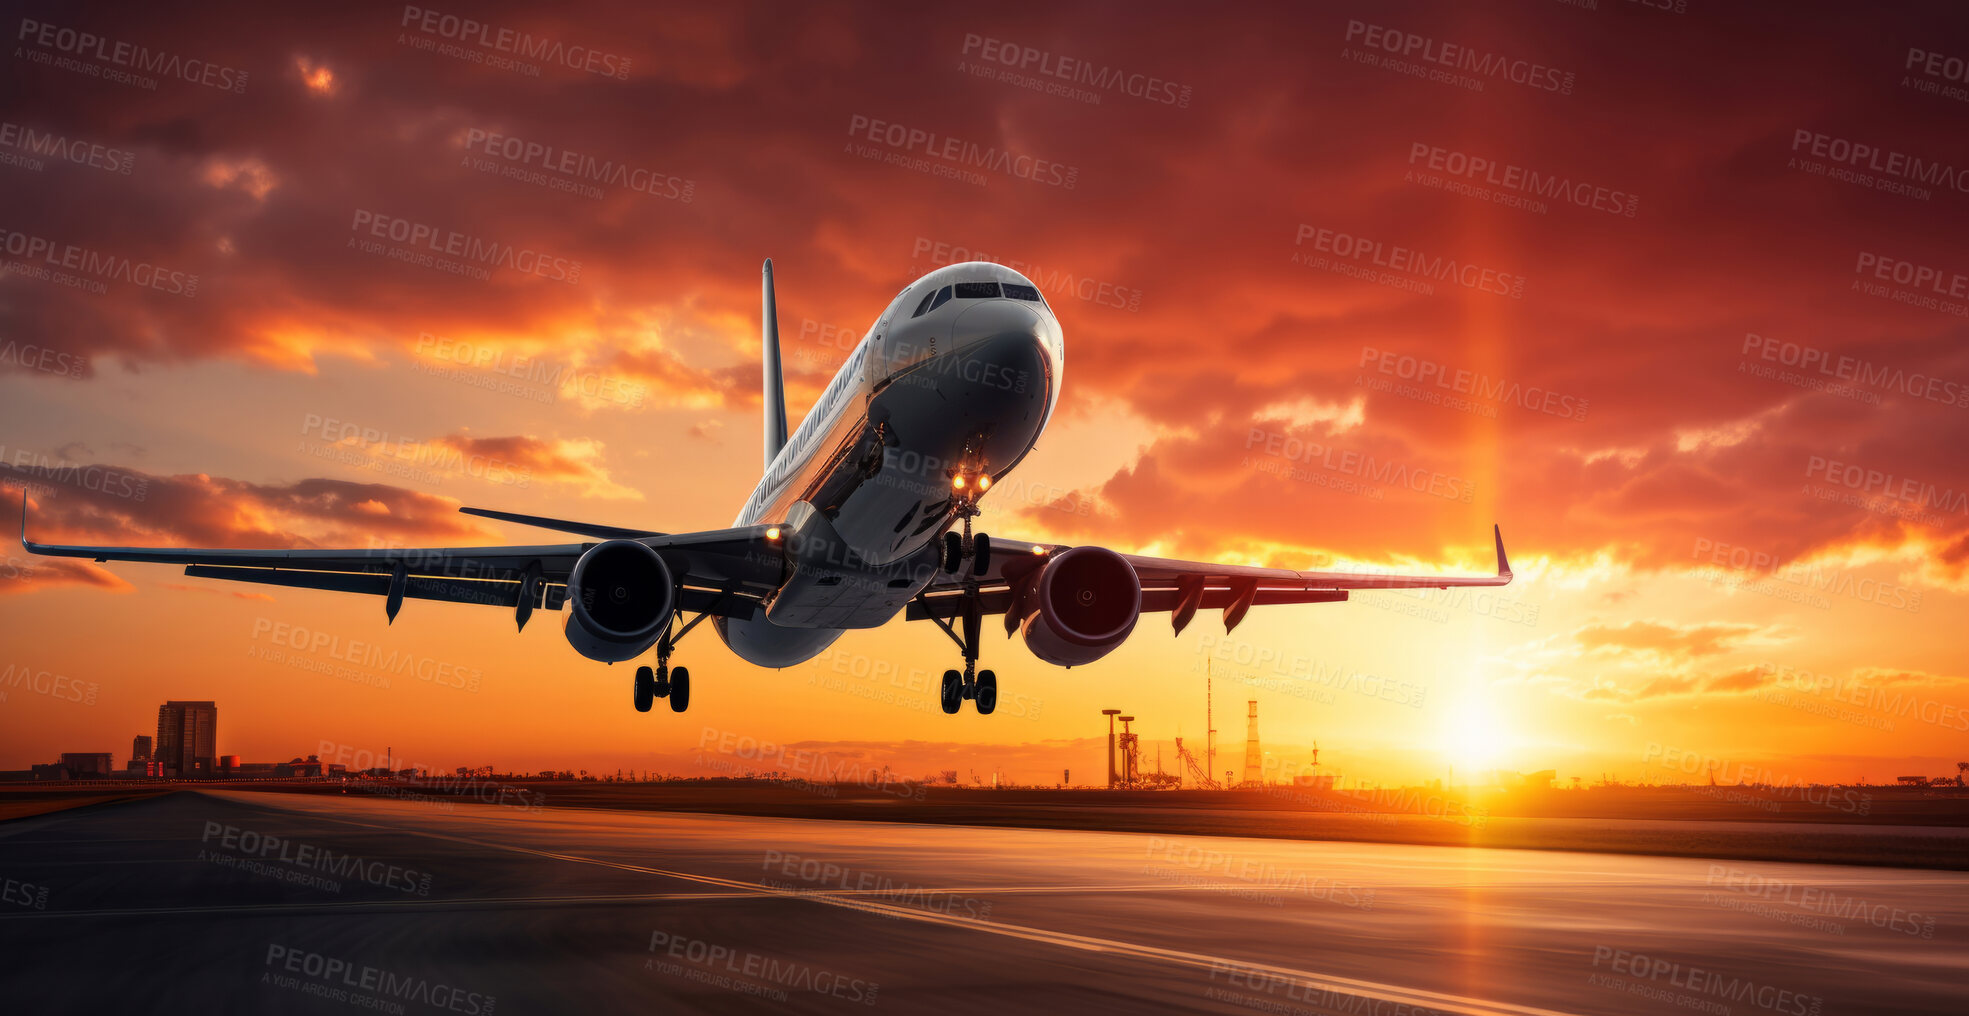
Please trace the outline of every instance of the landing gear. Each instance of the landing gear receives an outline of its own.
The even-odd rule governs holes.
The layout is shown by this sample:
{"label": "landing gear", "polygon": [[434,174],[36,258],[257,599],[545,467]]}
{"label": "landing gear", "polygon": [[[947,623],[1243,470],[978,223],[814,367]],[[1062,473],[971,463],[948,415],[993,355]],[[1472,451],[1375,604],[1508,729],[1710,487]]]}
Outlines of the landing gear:
{"label": "landing gear", "polygon": [[965,518],[965,535],[953,531],[945,533],[942,563],[945,570],[954,574],[963,572],[966,557],[971,561],[971,574],[975,576],[988,574],[991,551],[990,537],[984,533],[969,534],[969,519]]}
{"label": "landing gear", "polygon": [[[977,494],[988,488],[988,476],[981,475],[978,481],[959,487],[955,497],[953,510],[961,522],[962,532],[946,531],[943,539],[942,564],[945,570],[953,574],[963,573],[965,559],[970,561],[969,575],[973,577],[982,577],[988,574],[991,554],[991,543],[987,534],[972,532],[972,520],[980,514],[976,499]],[[978,493],[966,494],[967,489]]]}
{"label": "landing gear", "polygon": [[981,715],[988,715],[995,711],[998,693],[996,674],[990,670],[977,671],[978,647],[982,619],[975,588],[965,599],[965,611],[961,618],[964,633],[961,637],[944,618],[932,615],[932,619],[957,643],[965,658],[963,671],[953,669],[945,671],[940,690],[940,703],[945,714],[959,713],[963,700],[973,701]]}
{"label": "landing gear", "polygon": [[645,713],[651,710],[656,693],[656,682],[651,667],[643,666],[637,669],[634,684],[634,702],[636,711]]}
{"label": "landing gear", "polygon": [[688,669],[680,666],[670,676],[668,691],[668,697],[672,711],[678,713],[684,712],[688,707],[690,695],[690,678]]}
{"label": "landing gear", "polygon": [[964,700],[974,701],[981,716],[994,712],[997,699],[997,680],[992,670],[977,671],[981,618],[979,583],[989,575],[992,550],[990,538],[984,533],[973,533],[972,520],[980,514],[977,497],[990,488],[992,479],[981,462],[971,461],[972,451],[967,445],[966,464],[952,474],[952,511],[961,523],[961,530],[944,532],[940,564],[949,574],[964,574],[961,621],[964,629],[961,637],[946,619],[932,613],[931,618],[957,643],[963,656],[964,669],[945,671],[940,691],[940,703],[945,714],[957,714]]}
{"label": "landing gear", "polygon": [[687,667],[679,666],[673,670],[669,665],[669,658],[676,643],[709,614],[700,614],[679,630],[665,634],[656,647],[658,660],[656,667],[642,666],[637,668],[634,684],[634,702],[637,712],[649,712],[656,698],[668,699],[672,712],[681,713],[687,710],[690,699],[690,676]]}
{"label": "landing gear", "polygon": [[683,713],[688,707],[690,693],[689,670],[684,667],[670,668],[667,663],[668,651],[660,651],[658,665],[654,670],[648,666],[638,667],[635,682],[635,706],[638,712],[650,712],[655,698],[667,698],[673,712]]}

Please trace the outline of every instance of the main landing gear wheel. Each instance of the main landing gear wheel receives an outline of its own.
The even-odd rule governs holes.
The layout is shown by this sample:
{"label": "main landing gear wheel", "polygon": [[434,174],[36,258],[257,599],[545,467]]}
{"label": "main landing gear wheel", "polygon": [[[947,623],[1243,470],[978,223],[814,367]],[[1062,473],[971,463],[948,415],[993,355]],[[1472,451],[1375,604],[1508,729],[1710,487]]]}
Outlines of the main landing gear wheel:
{"label": "main landing gear wheel", "polygon": [[964,686],[961,674],[955,670],[947,670],[943,678],[941,693],[941,707],[946,714],[955,714],[960,710],[963,697]]}
{"label": "main landing gear wheel", "polygon": [[673,712],[682,713],[688,708],[690,693],[690,678],[688,669],[680,666],[671,673],[668,684],[668,699]]}
{"label": "main landing gear wheel", "polygon": [[683,713],[688,709],[690,694],[690,676],[687,668],[680,666],[673,670],[669,664],[674,645],[711,614],[702,613],[679,629],[675,628],[676,621],[674,616],[671,621],[672,630],[661,637],[655,646],[657,663],[654,669],[646,665],[637,669],[635,704],[639,712],[649,712],[655,698],[667,698],[672,712]]}
{"label": "main landing gear wheel", "polygon": [[[941,561],[943,569],[952,574],[959,574],[965,570],[964,562],[968,556],[971,563],[970,573],[975,576],[985,576],[989,571],[992,548],[988,534],[980,533],[960,535],[957,531],[949,531],[944,534]],[[968,518],[965,529],[969,529]]]}
{"label": "main landing gear wheel", "polygon": [[668,699],[672,711],[682,713],[688,708],[690,693],[689,671],[684,667],[677,667],[674,671],[666,665],[660,664],[656,669],[646,666],[637,668],[635,679],[635,706],[638,712],[647,712],[651,710],[654,700],[660,698]]}
{"label": "main landing gear wheel", "polygon": [[982,670],[978,674],[973,692],[973,696],[977,711],[981,715],[991,715],[995,710],[998,691],[995,673],[990,670]]}
{"label": "main landing gear wheel", "polygon": [[650,712],[657,693],[652,668],[643,665],[637,669],[634,681],[634,702],[637,712]]}

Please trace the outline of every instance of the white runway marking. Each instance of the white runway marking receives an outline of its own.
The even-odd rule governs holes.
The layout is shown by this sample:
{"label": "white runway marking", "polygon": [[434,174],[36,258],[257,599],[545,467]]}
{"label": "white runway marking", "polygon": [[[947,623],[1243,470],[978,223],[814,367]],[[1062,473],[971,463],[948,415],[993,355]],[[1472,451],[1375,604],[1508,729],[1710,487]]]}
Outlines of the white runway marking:
{"label": "white runway marking", "polygon": [[785,889],[755,882],[627,863],[382,823],[358,821],[307,811],[316,817],[349,825],[387,830],[495,850],[673,878],[768,896],[805,900],[829,906],[880,913],[892,917],[1085,951],[1209,970],[1271,975],[1320,991],[1376,998],[1395,1003],[1427,1007],[1469,1016],[1577,1016],[1562,1011],[1487,1000],[1305,970],[1103,938],[957,916],[853,898],[845,893]]}

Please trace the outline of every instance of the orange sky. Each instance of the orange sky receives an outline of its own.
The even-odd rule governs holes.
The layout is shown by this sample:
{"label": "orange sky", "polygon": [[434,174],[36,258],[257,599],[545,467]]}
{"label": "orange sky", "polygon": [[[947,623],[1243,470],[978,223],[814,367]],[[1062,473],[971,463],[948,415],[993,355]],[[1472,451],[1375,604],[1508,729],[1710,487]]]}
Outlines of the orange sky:
{"label": "orange sky", "polygon": [[[431,764],[740,771],[806,758],[719,745],[784,744],[915,775],[946,767],[1025,780],[1098,777],[1103,707],[1127,708],[1150,746],[1202,740],[1205,661],[1216,675],[1220,769],[1240,765],[1247,698],[1282,773],[1310,754],[1348,780],[1398,782],[1497,767],[1636,779],[1846,780],[1948,772],[1969,753],[1968,487],[1969,171],[1959,15],[1728,8],[1522,3],[1506,19],[1446,4],[1256,14],[998,7],[988,16],[865,7],[670,12],[625,4],[580,15],[482,7],[476,29],[406,7],[341,7],[269,20],[250,5],[185,16],[28,4],[5,59],[0,138],[0,480],[32,488],[34,537],[47,541],[234,546],[405,546],[539,542],[540,533],[456,515],[470,504],[672,531],[726,526],[758,475],[757,266],[775,258],[796,420],[875,313],[912,277],[978,255],[1015,264],[1048,292],[1068,339],[1062,411],[1035,454],[984,502],[986,531],[1191,557],[1281,564],[1488,567],[1488,524],[1501,521],[1520,579],[1502,593],[1363,594],[1350,604],[1256,609],[1231,638],[1208,616],[1173,640],[1158,615],[1106,661],[1065,672],[988,638],[1004,701],[996,717],[940,714],[933,680],[957,657],[940,631],[919,624],[851,634],[815,663],[777,673],[741,664],[703,631],[679,648],[697,684],[688,715],[632,713],[627,670],[584,661],[547,616],[516,637],[502,611],[413,601],[392,627],[369,599],[191,580],[170,567],[49,561],[10,551],[0,575],[0,768],[128,746],[166,698],[217,698],[223,752],[271,760],[330,746]],[[389,258],[391,231],[459,235],[447,264]]]}

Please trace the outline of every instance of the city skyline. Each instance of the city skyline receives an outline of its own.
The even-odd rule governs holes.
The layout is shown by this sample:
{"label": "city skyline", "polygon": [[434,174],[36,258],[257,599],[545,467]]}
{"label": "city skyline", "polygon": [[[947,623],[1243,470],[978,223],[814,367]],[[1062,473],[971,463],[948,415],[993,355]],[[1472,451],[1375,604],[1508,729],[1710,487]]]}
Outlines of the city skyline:
{"label": "city skyline", "polygon": [[[1960,779],[1969,762],[1947,762],[1939,756],[1888,775],[1861,770],[1846,778],[1810,778],[1748,762],[1723,759],[1656,745],[1659,769],[1635,775],[1497,766],[1463,769],[1460,781],[1455,765],[1419,778],[1393,781],[1373,772],[1321,763],[1319,744],[1260,747],[1256,699],[1247,702],[1249,732],[1243,749],[1216,750],[1233,768],[1208,770],[1199,763],[1186,766],[1183,752],[1201,760],[1210,749],[1202,738],[1150,737],[1126,727],[1139,719],[1109,708],[1101,712],[1124,722],[1124,733],[1054,747],[1063,778],[1075,768],[1089,774],[1107,766],[1107,778],[1067,784],[1082,787],[1128,785],[1137,781],[1196,789],[1200,772],[1217,787],[1314,785],[1339,790],[1391,787],[1502,788],[1538,785],[1524,781],[1546,775],[1552,787],[1579,786],[1889,786],[1919,780],[1938,786]],[[936,773],[967,772],[978,782],[978,766],[913,770],[860,751],[843,751],[827,742],[765,743],[724,732],[697,751],[654,756],[644,766],[585,766],[580,761],[510,767],[504,775],[654,773],[665,779],[728,778],[772,778],[811,782],[863,782],[882,772],[909,783],[941,783]],[[276,751],[262,758],[218,750],[213,726],[207,765],[183,774],[158,760],[157,769],[138,774],[134,762],[150,759],[151,735],[134,735],[129,767],[114,767],[113,752],[60,752],[59,764],[90,755],[103,759],[100,775],[168,779],[286,778],[308,772],[275,774],[274,769],[298,763],[320,763],[311,775],[383,771],[446,775],[456,772],[503,772],[480,754],[468,760],[434,758],[384,745],[381,749],[328,741],[290,753]],[[1004,776],[1009,785],[1050,786],[1039,759],[1025,756],[1014,776],[981,752],[994,786]],[[160,743],[167,714],[189,712],[184,707],[211,707],[216,721],[216,702],[172,700],[159,707]],[[965,762],[961,753],[932,757],[936,766]],[[0,770],[24,775],[30,768],[10,766],[0,757]],[[1133,767],[1120,765],[1132,749],[1139,759]],[[1101,764],[1089,767],[1084,756],[1098,751]],[[97,771],[70,766],[69,778]]]}

